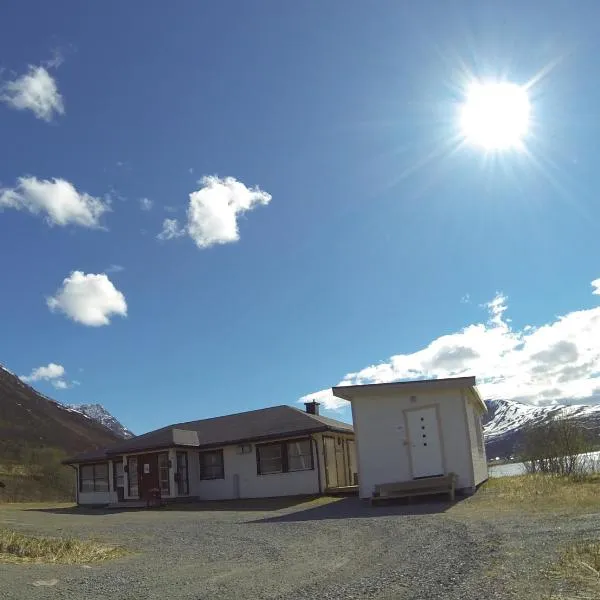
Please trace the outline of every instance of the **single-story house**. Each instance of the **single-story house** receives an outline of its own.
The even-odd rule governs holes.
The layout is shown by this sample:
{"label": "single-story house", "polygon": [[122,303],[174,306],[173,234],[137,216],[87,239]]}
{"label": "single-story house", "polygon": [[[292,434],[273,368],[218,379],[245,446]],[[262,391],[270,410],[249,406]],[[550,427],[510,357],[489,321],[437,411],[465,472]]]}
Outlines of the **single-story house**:
{"label": "single-story house", "polygon": [[319,403],[307,402],[305,411],[285,405],[172,425],[119,442],[107,448],[78,455],[63,461],[77,469],[77,503],[83,505],[116,505],[130,501],[147,500],[159,493],[164,500],[191,499],[210,500],[267,497],[323,493],[331,489],[354,485],[357,480],[353,425],[319,415]]}
{"label": "single-story house", "polygon": [[359,494],[361,498],[372,498],[378,486],[412,481],[417,479],[457,474],[456,488],[471,492],[488,477],[488,473],[481,417],[487,410],[477,390],[475,376],[443,379],[410,381],[380,384],[341,386],[332,388],[334,396],[351,401],[358,462]]}

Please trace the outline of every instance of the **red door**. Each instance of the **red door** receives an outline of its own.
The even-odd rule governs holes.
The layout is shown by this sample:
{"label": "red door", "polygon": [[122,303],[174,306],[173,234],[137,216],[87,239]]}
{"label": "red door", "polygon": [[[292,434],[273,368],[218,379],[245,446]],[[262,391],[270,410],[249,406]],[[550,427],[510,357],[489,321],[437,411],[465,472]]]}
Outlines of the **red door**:
{"label": "red door", "polygon": [[159,491],[158,454],[148,454],[144,455],[138,456],[138,468],[140,487],[140,499],[149,500],[156,497]]}

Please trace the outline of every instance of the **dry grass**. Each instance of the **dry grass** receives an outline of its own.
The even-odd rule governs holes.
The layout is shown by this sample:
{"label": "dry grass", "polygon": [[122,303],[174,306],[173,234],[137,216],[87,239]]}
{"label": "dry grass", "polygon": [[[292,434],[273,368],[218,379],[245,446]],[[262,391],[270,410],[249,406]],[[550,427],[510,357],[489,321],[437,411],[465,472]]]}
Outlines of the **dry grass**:
{"label": "dry grass", "polygon": [[600,598],[600,542],[594,541],[582,541],[567,547],[557,564],[552,567],[549,572],[550,578],[556,581],[568,581],[575,596],[561,594],[556,597],[561,599],[574,598]]}
{"label": "dry grass", "polygon": [[479,489],[475,495],[460,503],[455,508],[459,511],[490,510],[496,513],[503,511],[571,513],[569,512],[595,512],[600,510],[600,475],[592,475],[576,478],[537,474],[494,478],[490,479]]}
{"label": "dry grass", "polygon": [[56,538],[25,535],[15,531],[0,529],[0,562],[21,562],[78,564],[102,561],[118,558],[127,554],[126,550],[119,546],[112,546],[92,541],[86,541],[69,538]]}

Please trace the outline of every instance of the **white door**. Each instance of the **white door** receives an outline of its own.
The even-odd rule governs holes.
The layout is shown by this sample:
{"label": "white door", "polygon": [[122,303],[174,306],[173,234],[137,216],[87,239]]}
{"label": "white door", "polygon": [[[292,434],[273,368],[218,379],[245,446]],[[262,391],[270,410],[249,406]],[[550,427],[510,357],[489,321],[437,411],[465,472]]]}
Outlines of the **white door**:
{"label": "white door", "polygon": [[441,444],[436,407],[425,408],[406,411],[413,477],[415,478],[444,475]]}

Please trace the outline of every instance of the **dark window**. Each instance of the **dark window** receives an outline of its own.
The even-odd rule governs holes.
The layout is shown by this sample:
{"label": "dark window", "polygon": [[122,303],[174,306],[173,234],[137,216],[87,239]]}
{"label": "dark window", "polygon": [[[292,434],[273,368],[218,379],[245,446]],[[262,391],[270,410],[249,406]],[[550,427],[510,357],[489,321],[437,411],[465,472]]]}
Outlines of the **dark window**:
{"label": "dark window", "polygon": [[108,463],[97,463],[99,464],[83,465],[80,466],[80,491],[84,493],[89,492],[109,492]]}
{"label": "dark window", "polygon": [[138,471],[138,460],[136,456],[127,458],[128,489],[128,495],[131,497],[137,497],[139,494],[138,478],[139,480]]}
{"label": "dark window", "polygon": [[176,473],[178,490],[178,495],[189,495],[188,461],[187,452],[177,452],[176,456],[177,464],[177,469]]}
{"label": "dark window", "polygon": [[257,474],[269,474],[290,472],[306,470],[312,470],[314,467],[311,438],[303,439],[257,445],[256,449],[257,455]]}
{"label": "dark window", "polygon": [[224,470],[223,451],[220,450],[213,451],[201,452],[199,456],[200,458],[200,480],[220,479],[224,479]]}
{"label": "dark window", "polygon": [[161,495],[166,496],[170,495],[170,483],[169,462],[168,453],[160,453],[158,456],[159,485]]}

